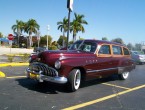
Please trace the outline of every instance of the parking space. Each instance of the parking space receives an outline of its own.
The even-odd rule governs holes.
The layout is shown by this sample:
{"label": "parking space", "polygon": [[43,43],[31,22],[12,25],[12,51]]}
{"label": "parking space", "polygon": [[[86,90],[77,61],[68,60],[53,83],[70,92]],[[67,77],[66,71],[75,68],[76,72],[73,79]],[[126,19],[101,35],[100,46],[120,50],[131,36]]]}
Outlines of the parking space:
{"label": "parking space", "polygon": [[25,74],[25,70],[27,66],[7,66],[5,67],[0,67],[2,72],[5,73],[6,77],[10,77],[23,76],[27,76]]}
{"label": "parking space", "polygon": [[145,65],[137,65],[136,69],[132,72],[129,78],[130,79],[124,80],[126,81],[119,80],[117,76],[113,76],[109,78],[99,79],[91,81],[85,82],[78,91],[70,93],[70,92],[66,90],[64,85],[59,85],[50,83],[46,83],[40,84],[33,80],[29,79],[27,79],[25,74],[24,71],[27,67],[28,66],[11,67],[13,66],[4,67],[0,67],[0,71],[4,73],[5,73],[6,77],[4,78],[0,78],[0,103],[0,109],[4,110],[5,109],[12,110],[10,109],[17,110],[51,110],[49,109],[57,110],[61,109],[68,110],[80,109],[81,110],[132,110],[144,110],[145,108],[144,101],[145,103],[145,97],[144,93],[145,89],[145,75],[144,73],[145,69]]}

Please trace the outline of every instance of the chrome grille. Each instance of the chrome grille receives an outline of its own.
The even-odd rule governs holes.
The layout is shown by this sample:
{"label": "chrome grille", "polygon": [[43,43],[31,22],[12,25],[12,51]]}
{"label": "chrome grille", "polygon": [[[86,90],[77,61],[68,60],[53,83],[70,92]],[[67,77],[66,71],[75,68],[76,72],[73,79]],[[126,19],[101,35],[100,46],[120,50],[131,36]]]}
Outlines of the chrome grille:
{"label": "chrome grille", "polygon": [[41,63],[35,62],[31,64],[30,64],[29,68],[31,72],[38,73],[41,71],[41,74],[48,76],[49,76],[53,77],[58,76],[58,72],[53,68],[48,66],[48,65]]}

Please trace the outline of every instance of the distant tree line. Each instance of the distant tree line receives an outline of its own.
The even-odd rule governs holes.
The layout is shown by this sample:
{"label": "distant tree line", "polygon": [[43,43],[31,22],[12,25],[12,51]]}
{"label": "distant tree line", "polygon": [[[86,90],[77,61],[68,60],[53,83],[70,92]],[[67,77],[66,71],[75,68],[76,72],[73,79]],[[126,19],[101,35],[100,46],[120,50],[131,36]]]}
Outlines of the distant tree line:
{"label": "distant tree line", "polygon": [[[120,38],[117,38],[113,39],[110,41],[115,42],[126,45],[130,50],[134,50],[141,51],[141,46],[143,46],[139,43],[137,43],[134,45],[131,43],[125,44],[123,40]],[[107,37],[103,37],[102,40],[104,40],[108,41]]]}
{"label": "distant tree line", "polygon": [[[16,23],[11,27],[14,33],[15,39],[13,43],[15,46],[13,47],[20,47],[23,45],[21,44],[26,45],[27,45],[27,47],[37,46],[36,45],[38,44],[32,41],[34,41],[34,37],[37,37],[37,35],[39,31],[40,27],[36,20],[34,19],[30,19],[26,22],[25,22],[21,20],[16,20]],[[66,42],[67,40],[65,34],[68,30],[68,20],[65,16],[64,19],[61,21],[57,22],[58,28],[62,33],[63,31],[63,36],[62,34],[56,43],[56,41],[53,41],[52,43],[52,38],[53,37],[49,36],[48,41],[49,48],[56,46],[59,47],[59,46],[61,47],[65,47]],[[85,16],[83,15],[78,14],[74,13],[74,18],[72,22],[70,22],[70,26],[69,30],[73,35],[73,42],[76,41],[76,36],[78,32],[80,32],[84,33],[85,31],[84,26],[83,28],[83,24],[89,24],[84,19]],[[46,46],[46,41],[47,35],[46,35],[39,37],[41,38],[40,41],[40,45]],[[29,35],[27,36],[23,36],[24,34],[22,33],[26,33]],[[0,38],[2,35],[2,33],[0,33]],[[57,46],[56,44],[57,43]]]}
{"label": "distant tree line", "polygon": [[0,38],[4,37],[3,36],[2,32],[0,32]]}
{"label": "distant tree line", "polygon": [[[56,28],[62,32],[62,34],[58,39],[57,41],[52,41],[53,39],[53,37],[49,35],[50,36],[46,35],[42,36],[40,36],[40,40],[38,39],[37,39],[40,27],[36,20],[34,19],[30,19],[26,22],[25,22],[21,20],[16,20],[16,24],[12,25],[12,27],[11,27],[14,33],[15,37],[14,41],[13,42],[13,47],[34,47],[38,46],[38,41],[40,44],[40,46],[46,47],[47,41],[47,36],[48,36],[48,48],[51,49],[57,49],[65,47],[66,45],[67,40],[66,33],[68,30],[73,36],[73,40],[68,43],[71,44],[77,40],[75,39],[84,39],[82,38],[76,38],[77,34],[77,33],[81,32],[84,33],[85,31],[84,25],[87,25],[88,23],[85,19],[84,20],[85,16],[81,14],[74,13],[74,18],[70,23],[70,28],[68,28],[68,19],[65,17],[60,21],[57,22],[58,28]],[[141,44],[137,43],[134,45],[130,43],[126,44],[124,44],[124,41],[120,38],[115,38],[110,41],[120,43],[125,45],[131,50],[141,50]],[[103,37],[102,40],[104,40],[108,41],[107,37]],[[0,32],[0,38],[4,37],[3,36],[2,32]],[[24,34],[22,33],[27,33],[28,36],[23,36]]]}

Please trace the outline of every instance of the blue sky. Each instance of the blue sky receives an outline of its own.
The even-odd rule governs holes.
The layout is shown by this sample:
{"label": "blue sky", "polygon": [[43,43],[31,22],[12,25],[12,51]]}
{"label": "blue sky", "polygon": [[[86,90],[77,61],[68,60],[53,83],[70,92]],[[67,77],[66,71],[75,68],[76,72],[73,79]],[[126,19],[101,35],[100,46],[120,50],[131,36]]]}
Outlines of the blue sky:
{"label": "blue sky", "polygon": [[[79,33],[76,35],[86,39],[102,39],[102,37],[107,37],[109,41],[115,38],[122,38],[125,43],[140,43],[145,40],[145,0],[74,0],[73,11],[71,14],[71,20],[72,20],[74,16],[74,12],[85,15],[85,19],[88,23],[88,25],[84,25],[85,29],[85,33]],[[16,20],[28,21],[28,20],[32,18],[35,19],[40,26],[40,29],[41,35],[45,35],[48,33],[47,30],[47,25],[50,25],[50,29],[49,33],[53,38],[53,40],[58,40],[59,36],[63,34],[58,30],[57,29],[57,22],[62,20],[66,15],[67,18],[68,14],[68,11],[66,7],[67,1],[68,0],[0,0],[0,32],[1,32],[6,36],[10,33],[14,33],[11,29],[12,25],[16,24]],[[70,34],[70,38],[68,39],[72,40],[72,34]],[[27,35],[26,32],[25,35]]]}

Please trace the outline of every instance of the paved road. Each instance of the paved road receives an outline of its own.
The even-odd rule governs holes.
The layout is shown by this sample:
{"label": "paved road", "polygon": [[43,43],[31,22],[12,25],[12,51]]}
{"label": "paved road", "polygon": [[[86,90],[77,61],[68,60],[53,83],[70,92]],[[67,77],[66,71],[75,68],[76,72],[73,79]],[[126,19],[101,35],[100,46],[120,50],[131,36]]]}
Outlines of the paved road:
{"label": "paved road", "polygon": [[145,110],[145,76],[144,72],[145,70],[145,65],[137,65],[136,69],[135,69],[127,80],[123,81],[118,79],[118,77],[116,76],[104,79],[100,79],[87,82],[84,84],[82,86],[78,91],[71,93],[67,91],[63,85],[58,85],[50,83],[47,83],[39,84],[35,81],[28,79],[24,77],[25,75],[24,71],[27,67],[26,66],[16,67],[0,67],[0,71],[4,72],[5,73],[7,77],[5,78],[0,78],[0,110],[58,110],[67,108],[70,110],[72,109],[85,110]]}

